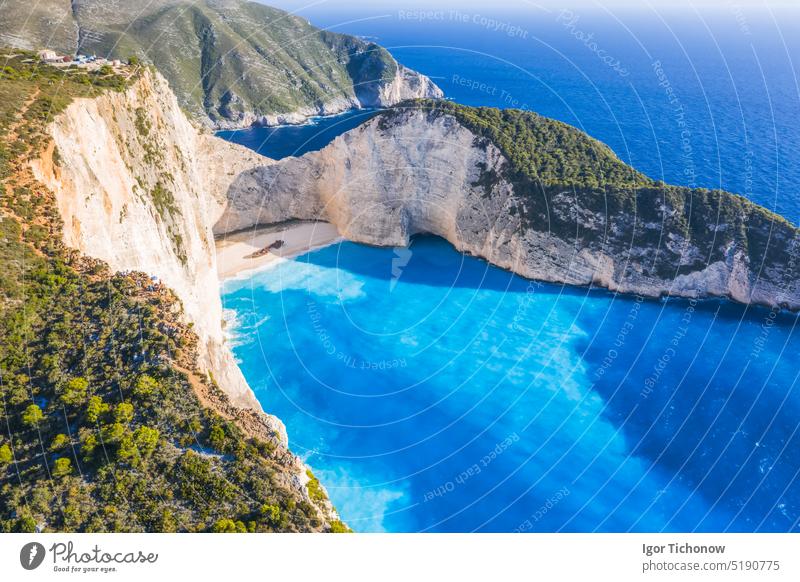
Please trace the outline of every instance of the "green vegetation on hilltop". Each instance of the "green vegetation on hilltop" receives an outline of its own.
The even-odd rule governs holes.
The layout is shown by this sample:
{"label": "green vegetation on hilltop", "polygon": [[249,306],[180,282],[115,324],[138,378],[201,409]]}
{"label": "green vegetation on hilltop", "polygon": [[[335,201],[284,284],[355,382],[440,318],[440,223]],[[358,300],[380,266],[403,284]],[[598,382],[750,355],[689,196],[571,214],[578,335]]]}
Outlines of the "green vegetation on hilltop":
{"label": "green vegetation on hilltop", "polygon": [[326,499],[309,500],[292,485],[296,460],[252,413],[249,423],[234,421],[233,408],[216,384],[196,370],[197,337],[181,319],[181,306],[171,291],[141,273],[111,274],[104,263],[81,257],[61,244],[61,223],[53,194],[36,181],[27,162],[51,145],[44,126],[74,98],[125,87],[129,81],[107,71],[95,74],[38,66],[30,53],[0,54],[0,162],[0,460],[0,531],[302,531],[343,528],[339,521],[326,526],[321,508]]}
{"label": "green vegetation on hilltop", "polygon": [[500,109],[488,107],[469,107],[449,101],[419,100],[408,104],[430,111],[432,115],[451,115],[472,132],[494,143],[510,161],[516,174],[548,186],[554,185],[593,188],[609,185],[622,188],[648,185],[653,182],[644,175],[623,163],[607,145],[562,122],[547,118],[532,112],[515,109]]}
{"label": "green vegetation on hilltop", "polygon": [[520,215],[524,226],[535,231],[548,232],[574,244],[576,252],[584,248],[601,251],[619,258],[633,256],[627,267],[647,276],[668,279],[702,269],[714,262],[729,261],[733,250],[743,250],[752,269],[768,279],[785,268],[787,250],[792,249],[800,237],[796,228],[778,215],[740,196],[723,191],[673,186],[653,180],[622,162],[609,147],[571,126],[528,111],[463,106],[449,101],[411,100],[382,114],[381,123],[385,128],[401,119],[407,110],[424,110],[431,120],[443,115],[451,116],[476,135],[483,145],[494,144],[510,163],[501,176],[493,168],[484,168],[477,182],[490,196],[494,186],[503,178],[514,184],[516,204],[510,211]]}
{"label": "green vegetation on hilltop", "polygon": [[124,59],[134,56],[153,63],[168,80],[183,107],[198,116],[206,116],[214,122],[237,121],[242,114],[269,115],[292,113],[307,107],[316,108],[336,100],[360,101],[371,106],[382,83],[394,78],[397,66],[390,54],[383,48],[355,37],[319,30],[303,18],[258,3],[241,0],[155,0],[108,3],[101,0],[41,0],[32,17],[30,5],[17,2],[5,5],[0,13],[0,29],[17,31],[8,39],[28,48],[49,47],[67,54],[82,53]]}
{"label": "green vegetation on hilltop", "polygon": [[[127,70],[125,76],[106,71],[89,71],[78,68],[58,68],[47,66],[38,66],[35,53],[24,51],[0,51],[0,132],[0,180],[7,181],[12,173],[14,160],[42,150],[47,139],[42,128],[51,121],[75,98],[95,96],[105,90],[123,90],[138,73],[135,69]],[[42,197],[31,179],[17,181],[12,192],[3,197],[3,206],[21,220],[24,225],[26,235],[32,243],[49,243],[45,239],[53,232],[49,231],[57,220],[57,209]]]}

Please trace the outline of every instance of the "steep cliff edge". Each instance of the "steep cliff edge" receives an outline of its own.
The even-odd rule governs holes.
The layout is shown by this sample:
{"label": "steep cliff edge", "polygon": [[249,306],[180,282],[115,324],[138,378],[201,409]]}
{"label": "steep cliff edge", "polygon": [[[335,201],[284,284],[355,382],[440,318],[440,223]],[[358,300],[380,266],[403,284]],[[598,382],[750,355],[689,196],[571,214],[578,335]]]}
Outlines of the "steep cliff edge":
{"label": "steep cliff edge", "polygon": [[798,230],[781,218],[737,196],[723,192],[672,187],[651,180],[622,163],[607,147],[573,128],[531,113],[469,108],[450,103],[423,101],[398,107],[341,136],[321,151],[246,171],[233,182],[228,193],[229,204],[214,230],[219,233],[295,218],[330,220],[347,239],[378,245],[407,245],[412,234],[427,233],[443,236],[457,248],[529,278],[578,285],[592,285],[645,296],[718,297],[797,310],[800,306],[800,282],[795,271]]}
{"label": "steep cliff edge", "polygon": [[51,48],[66,54],[89,54],[126,60],[133,56],[154,64],[169,82],[183,108],[201,122],[219,128],[245,127],[255,123],[264,124],[299,123],[312,116],[338,113],[353,108],[391,106],[406,98],[441,98],[440,89],[427,77],[399,65],[386,49],[357,37],[320,30],[301,17],[260,3],[241,0],[127,0],[121,3],[104,0],[43,0],[34,6],[19,0],[10,0],[0,11],[0,42],[25,49]]}
{"label": "steep cliff edge", "polygon": [[[283,531],[346,531],[318,481],[300,459],[289,451],[279,423],[257,410],[239,407],[223,389],[238,397],[247,389],[221,339],[210,225],[219,204],[207,193],[222,192],[238,170],[263,161],[193,131],[181,115],[163,80],[138,66],[94,71],[40,66],[32,53],[0,50],[5,65],[0,72],[0,387],[2,433],[0,437],[0,532]],[[153,281],[153,271],[170,280],[184,301],[162,281]],[[223,381],[206,372],[217,367]]]}
{"label": "steep cliff edge", "polygon": [[[200,341],[201,364],[236,404],[261,410],[225,343],[222,326],[222,311],[211,228],[223,210],[218,201],[240,171],[269,163],[268,159],[208,135],[198,133],[182,113],[164,78],[148,70],[124,92],[108,92],[96,98],[75,100],[49,127],[53,143],[43,156],[32,162],[35,176],[54,192],[63,223],[63,237],[66,245],[107,263],[113,271],[141,271],[157,278],[177,294]],[[281,422],[271,417],[275,429],[285,435]]]}

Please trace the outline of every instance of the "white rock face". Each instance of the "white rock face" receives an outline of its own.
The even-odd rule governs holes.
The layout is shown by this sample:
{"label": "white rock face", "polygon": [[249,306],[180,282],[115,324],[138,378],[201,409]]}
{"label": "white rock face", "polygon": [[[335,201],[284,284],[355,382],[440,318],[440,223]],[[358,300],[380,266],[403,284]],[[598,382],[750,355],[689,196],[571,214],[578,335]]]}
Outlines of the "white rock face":
{"label": "white rock face", "polygon": [[211,119],[206,119],[208,126],[217,129],[236,129],[247,128],[255,125],[269,127],[284,125],[299,125],[307,122],[314,117],[334,115],[355,109],[360,109],[362,105],[357,98],[340,98],[332,99],[317,107],[310,106],[301,108],[291,112],[266,115],[259,115],[252,112],[243,112],[230,119],[221,118],[211,123]]}
{"label": "white rock face", "polygon": [[258,125],[262,126],[295,125],[306,123],[312,117],[335,115],[351,110],[365,108],[383,108],[390,107],[408,99],[440,98],[444,96],[442,90],[428,77],[395,62],[397,69],[394,77],[391,81],[368,87],[359,87],[356,95],[331,99],[317,107],[310,106],[288,113],[265,115],[257,115],[251,112],[243,112],[233,119],[219,119],[211,124],[215,129],[237,129]]}
{"label": "white rock face", "polygon": [[235,180],[228,192],[228,206],[215,227],[215,232],[222,234],[254,225],[279,222],[293,218],[326,220],[336,225],[342,235],[350,240],[379,245],[405,245],[413,234],[428,232],[438,234],[454,242],[461,238],[457,230],[465,212],[470,212],[472,203],[478,204],[476,219],[482,228],[489,228],[485,218],[495,213],[484,206],[495,201],[480,201],[482,188],[474,184],[479,175],[478,169],[480,162],[500,166],[506,162],[494,146],[484,151],[473,146],[474,136],[451,118],[429,123],[420,115],[388,134],[378,130],[375,120],[344,134],[323,150],[245,172]]}
{"label": "white rock face", "polygon": [[[177,293],[200,341],[200,363],[237,405],[261,409],[227,346],[222,327],[222,313],[212,227],[222,212],[228,187],[242,171],[270,163],[268,159],[217,138],[199,133],[185,117],[162,76],[149,72],[123,93],[108,92],[96,99],[77,99],[51,125],[57,164],[46,156],[34,163],[36,177],[54,191],[64,224],[64,242],[86,255],[103,260],[115,271],[141,271],[157,278]],[[270,417],[273,428],[285,436],[285,430],[279,420]]]}
{"label": "white rock face", "polygon": [[[219,233],[296,218],[324,220],[333,223],[345,239],[377,245],[402,246],[416,233],[428,233],[444,237],[458,249],[529,278],[556,283],[599,286],[626,293],[657,297],[667,294],[691,298],[713,296],[794,309],[800,308],[800,280],[792,269],[759,272],[740,249],[729,248],[724,259],[687,274],[681,272],[682,263],[668,266],[668,274],[656,277],[645,273],[658,249],[647,246],[623,248],[626,255],[592,247],[574,236],[552,233],[547,224],[530,226],[521,219],[526,202],[502,176],[508,161],[495,146],[464,128],[455,118],[414,109],[397,114],[388,123],[382,115],[338,137],[322,150],[246,171],[233,182],[228,193],[229,204],[214,230]],[[608,224],[609,236],[617,238],[616,247],[624,247],[626,233],[636,228],[634,215],[605,216],[587,212],[575,204],[572,191],[554,195],[549,212],[601,231]],[[685,249],[688,257],[697,257],[702,253],[674,233],[665,232],[663,245],[676,249]],[[790,239],[776,231],[773,242],[779,248],[794,248]],[[497,172],[488,190],[480,180],[486,177],[485,170]]]}
{"label": "white rock face", "polygon": [[408,99],[440,98],[444,96],[442,90],[428,77],[410,69],[396,62],[397,69],[394,79],[390,82],[380,86],[377,98],[374,102],[361,102],[363,106],[378,107],[390,107]]}
{"label": "white rock face", "polygon": [[[181,111],[164,78],[148,72],[128,90],[75,101],[50,127],[55,149],[33,163],[35,175],[54,192],[63,219],[65,243],[122,271],[137,270],[157,277],[176,292],[201,341],[201,364],[237,404],[261,410],[225,342],[213,235],[293,219],[327,220],[350,240],[376,245],[403,246],[418,232],[440,235],[461,250],[529,278],[558,283],[599,286],[653,297],[668,294],[687,297],[721,296],[740,301],[800,309],[800,288],[795,270],[797,237],[785,229],[776,231],[776,240],[787,252],[786,267],[757,270],[741,250],[731,247],[720,260],[693,272],[679,274],[678,264],[672,275],[659,278],[644,275],[643,265],[652,259],[652,247],[630,248],[626,258],[550,232],[546,225],[524,224],[521,209],[524,204],[504,176],[508,161],[494,145],[474,135],[453,117],[414,109],[376,118],[340,136],[321,151],[277,162],[196,130]],[[554,195],[549,211],[558,216],[574,216],[584,225],[620,233],[630,226],[630,215],[600,216],[575,206],[570,191]],[[687,246],[679,234],[667,232],[663,237],[665,246],[674,250]],[[271,425],[286,437],[281,422],[269,416]],[[488,184],[487,171],[494,173]],[[642,227],[656,229],[655,223]]]}

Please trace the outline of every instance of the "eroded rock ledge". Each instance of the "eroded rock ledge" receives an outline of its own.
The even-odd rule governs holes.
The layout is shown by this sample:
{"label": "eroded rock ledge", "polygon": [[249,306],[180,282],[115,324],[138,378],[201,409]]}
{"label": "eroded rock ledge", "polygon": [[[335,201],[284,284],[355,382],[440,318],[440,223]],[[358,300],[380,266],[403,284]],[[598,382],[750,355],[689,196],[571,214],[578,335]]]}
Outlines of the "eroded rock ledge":
{"label": "eroded rock ledge", "polygon": [[[673,187],[654,182],[621,163],[605,146],[569,126],[531,114],[476,110],[446,103],[416,102],[387,112],[340,136],[321,151],[245,171],[233,181],[227,193],[228,205],[215,227],[216,234],[292,219],[320,219],[332,222],[346,239],[376,245],[406,245],[413,234],[428,233],[443,237],[459,249],[529,278],[556,283],[600,286],[616,291],[653,297],[668,295],[691,298],[724,297],[737,301],[798,310],[800,295],[796,270],[798,229],[776,215],[730,193]],[[500,145],[503,123],[531,125]],[[533,153],[513,149],[530,147]],[[538,168],[534,177],[529,167]]]}
{"label": "eroded rock ledge", "polygon": [[[54,192],[63,224],[64,243],[86,255],[106,262],[113,271],[141,271],[158,279],[175,292],[200,341],[200,364],[237,405],[262,410],[227,347],[222,327],[222,309],[211,228],[223,210],[225,191],[240,172],[270,162],[254,152],[197,131],[184,115],[163,77],[148,70],[124,92],[107,92],[94,99],[77,99],[49,126],[54,146],[32,165],[36,177]],[[272,427],[286,439],[285,430],[280,420],[268,416]]]}

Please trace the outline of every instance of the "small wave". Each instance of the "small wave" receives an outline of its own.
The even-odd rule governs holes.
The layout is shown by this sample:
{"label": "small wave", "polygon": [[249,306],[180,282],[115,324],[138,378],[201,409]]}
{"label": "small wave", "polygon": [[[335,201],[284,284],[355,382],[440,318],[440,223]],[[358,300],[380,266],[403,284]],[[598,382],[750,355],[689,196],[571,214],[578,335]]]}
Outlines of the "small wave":
{"label": "small wave", "polygon": [[[381,532],[387,532],[384,521],[397,501],[407,497],[405,490],[383,487],[378,487],[362,484],[362,479],[338,470],[322,470],[314,469],[316,474],[324,484],[333,502],[343,519],[354,531]],[[373,480],[377,476],[371,475]]]}
{"label": "small wave", "polygon": [[281,264],[279,269],[272,270],[268,273],[261,272],[253,276],[250,281],[251,285],[259,287],[271,293],[279,293],[292,290],[306,292],[321,298],[334,298],[339,301],[349,301],[364,298],[363,281],[351,274],[341,270],[326,268],[311,264],[297,261],[288,261]]}

